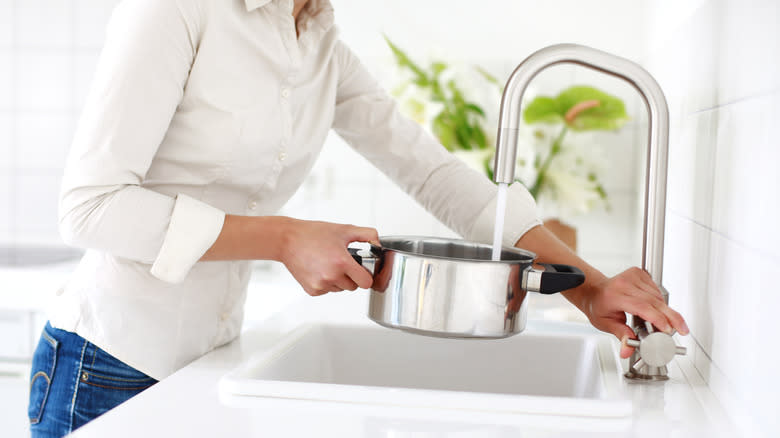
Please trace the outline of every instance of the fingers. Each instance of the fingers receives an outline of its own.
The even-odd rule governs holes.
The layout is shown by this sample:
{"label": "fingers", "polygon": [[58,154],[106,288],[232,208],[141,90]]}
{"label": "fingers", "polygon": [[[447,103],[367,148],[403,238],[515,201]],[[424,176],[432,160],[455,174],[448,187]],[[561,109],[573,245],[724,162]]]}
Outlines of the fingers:
{"label": "fingers", "polygon": [[345,273],[347,277],[359,287],[365,289],[370,288],[373,283],[373,277],[365,268],[350,257],[345,268]]}
{"label": "fingers", "polygon": [[354,291],[358,286],[351,278],[346,275],[343,275],[335,281],[334,280],[333,286],[338,289],[333,292],[347,290]]}
{"label": "fingers", "polygon": [[626,342],[627,339],[632,339],[636,337],[632,329],[623,322],[612,319],[609,319],[602,321],[602,327],[599,328],[612,334],[621,341],[620,357],[625,358],[630,357],[634,350],[634,348],[627,345]]}
{"label": "fingers", "polygon": [[586,307],[589,318],[596,327],[604,331],[610,332],[622,341],[621,357],[627,357],[633,352],[633,348],[626,346],[626,339],[635,338],[633,331],[625,324],[625,312],[633,314],[652,324],[658,330],[671,334],[674,329],[682,335],[687,335],[689,331],[684,319],[681,315],[666,304],[661,291],[647,272],[638,268],[631,268],[614,277],[596,285],[595,291]]}
{"label": "fingers", "polygon": [[631,281],[636,288],[654,297],[659,300],[664,301],[663,294],[647,272],[642,269],[634,267],[627,271],[631,278]]}
{"label": "fingers", "polygon": [[655,306],[653,302],[640,299],[629,299],[624,302],[623,308],[624,308],[626,312],[639,316],[643,319],[651,323],[660,330],[667,333],[671,333],[672,327],[664,313]]}
{"label": "fingers", "polygon": [[380,245],[378,233],[376,229],[368,227],[364,227],[350,226],[348,229],[347,236],[348,242],[352,242],[356,241],[361,242],[369,242],[376,245]]}
{"label": "fingers", "polygon": [[660,289],[655,283],[647,272],[638,268],[633,268],[631,272],[639,278],[636,287],[657,299],[657,301],[651,303],[653,307],[663,315],[666,321],[668,329],[664,329],[661,325],[657,325],[654,321],[650,320],[658,328],[666,332],[671,333],[672,328],[676,330],[683,335],[687,335],[689,330],[682,316],[677,312],[669,307],[664,300],[663,295]]}
{"label": "fingers", "polygon": [[379,238],[376,229],[372,228],[315,221],[293,221],[287,246],[297,250],[283,252],[280,260],[309,295],[317,296],[332,292],[371,287],[373,280],[372,275],[349,255],[346,247],[348,243],[358,241],[379,244]]}
{"label": "fingers", "polygon": [[683,317],[679,313],[668,306],[664,303],[660,309],[659,309],[665,316],[670,323],[672,327],[682,335],[686,335],[689,334],[689,329]]}
{"label": "fingers", "polygon": [[308,285],[303,288],[310,296],[319,296],[331,292],[339,292],[345,290],[355,291],[358,287],[365,288],[370,288],[373,282],[372,275],[364,268],[359,264],[345,251],[344,257],[332,264],[328,271],[323,273],[317,278],[310,278],[300,283]]}
{"label": "fingers", "polygon": [[654,283],[648,283],[643,281],[639,281],[633,285],[639,290],[644,293],[661,302],[665,302],[663,295],[660,290],[661,289],[656,288]]}

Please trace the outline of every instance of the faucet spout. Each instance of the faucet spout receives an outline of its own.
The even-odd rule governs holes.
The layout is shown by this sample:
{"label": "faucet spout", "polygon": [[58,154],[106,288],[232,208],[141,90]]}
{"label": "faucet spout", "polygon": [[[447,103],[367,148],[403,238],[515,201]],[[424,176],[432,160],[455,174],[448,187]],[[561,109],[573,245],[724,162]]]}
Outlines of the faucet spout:
{"label": "faucet spout", "polygon": [[[622,79],[630,84],[639,92],[647,108],[649,126],[645,182],[642,266],[660,287],[662,279],[665,209],[669,119],[667,103],[661,88],[652,76],[639,65],[629,60],[589,47],[573,44],[559,44],[544,48],[532,54],[519,64],[507,81],[501,101],[494,167],[494,182],[511,184],[514,180],[517,146],[521,121],[521,102],[527,86],[538,73],[551,66],[564,63],[580,65]],[[645,327],[644,321],[633,315],[632,327],[636,330]],[[636,358],[632,356],[631,363],[639,362],[639,356],[635,353]],[[668,293],[663,292],[668,303]]]}

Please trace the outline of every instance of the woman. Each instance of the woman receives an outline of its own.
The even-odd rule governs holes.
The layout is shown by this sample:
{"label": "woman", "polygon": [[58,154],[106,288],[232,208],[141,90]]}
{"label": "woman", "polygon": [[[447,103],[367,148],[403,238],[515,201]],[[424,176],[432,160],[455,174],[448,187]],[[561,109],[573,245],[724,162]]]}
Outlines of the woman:
{"label": "woman", "polygon": [[[327,133],[331,128],[445,223],[468,239],[491,242],[496,188],[491,182],[459,162],[416,124],[400,116],[395,105],[337,36],[332,9],[326,0],[124,0],[114,12],[94,82],[79,125],[64,176],[60,210],[61,234],[67,243],[88,249],[74,275],[56,297],[34,358],[29,409],[33,436],[60,436],[75,429],[239,334],[251,259],[280,260],[309,295],[371,287],[372,277],[350,257],[345,247],[352,241],[378,242],[377,230],[347,225],[297,220],[273,215],[296,190],[312,166]],[[588,316],[593,325],[622,339],[633,336],[623,312],[638,314],[661,329],[688,333],[683,318],[664,303],[657,287],[643,270],[631,269],[610,279],[577,257],[541,225],[534,213],[534,201],[521,185],[511,187],[504,244],[524,247],[549,260],[581,267],[588,282],[564,295]],[[620,353],[626,358],[632,350],[624,345]]]}

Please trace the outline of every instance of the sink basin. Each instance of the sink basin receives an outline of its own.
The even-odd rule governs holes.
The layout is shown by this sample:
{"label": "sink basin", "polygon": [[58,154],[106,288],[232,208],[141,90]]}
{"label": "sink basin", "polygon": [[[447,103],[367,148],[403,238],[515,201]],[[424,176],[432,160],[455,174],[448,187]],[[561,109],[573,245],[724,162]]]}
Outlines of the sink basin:
{"label": "sink basin", "polygon": [[578,324],[531,322],[523,334],[500,340],[450,339],[421,336],[379,327],[326,324],[306,325],[281,338],[271,349],[258,353],[220,380],[220,393],[234,397],[257,397],[467,410],[507,413],[540,414],[591,417],[624,417],[631,414],[631,401],[626,397],[617,350],[609,337]]}

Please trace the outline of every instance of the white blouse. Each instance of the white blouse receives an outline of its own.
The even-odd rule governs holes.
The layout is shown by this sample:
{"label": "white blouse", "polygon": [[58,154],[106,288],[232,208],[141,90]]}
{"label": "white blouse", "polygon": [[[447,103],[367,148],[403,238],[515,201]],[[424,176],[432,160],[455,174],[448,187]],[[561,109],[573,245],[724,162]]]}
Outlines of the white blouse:
{"label": "white blouse", "polygon": [[[296,22],[292,16],[293,0],[122,0],[113,13],[92,87],[76,132],[64,176],[60,202],[60,231],[66,243],[88,249],[75,272],[51,303],[48,316],[55,327],[76,332],[124,362],[159,380],[214,348],[232,340],[239,334],[250,271],[249,261],[198,262],[220,233],[225,214],[254,216],[274,214],[294,194],[313,165],[331,128],[443,222],[470,240],[491,242],[496,189],[488,179],[463,165],[414,122],[401,117],[396,106],[349,49],[339,39],[328,0],[311,0]],[[539,224],[533,199],[520,184],[511,187],[504,245],[513,245],[525,231]]]}

